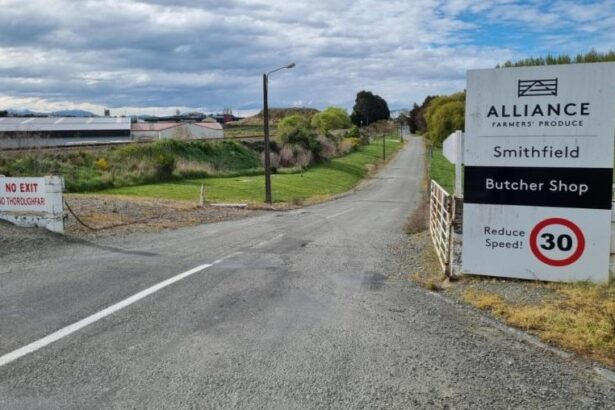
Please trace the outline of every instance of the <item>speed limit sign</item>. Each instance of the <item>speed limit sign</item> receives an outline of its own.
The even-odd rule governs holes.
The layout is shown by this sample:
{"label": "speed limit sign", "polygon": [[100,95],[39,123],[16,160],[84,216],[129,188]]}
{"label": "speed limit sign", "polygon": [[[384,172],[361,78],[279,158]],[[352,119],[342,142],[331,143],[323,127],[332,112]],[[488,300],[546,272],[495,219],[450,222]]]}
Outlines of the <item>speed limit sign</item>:
{"label": "speed limit sign", "polygon": [[547,265],[558,267],[568,266],[576,262],[582,256],[585,249],[585,238],[580,228],[570,220],[562,218],[550,218],[541,221],[532,230],[530,236],[530,248],[535,257]]}
{"label": "speed limit sign", "polygon": [[463,143],[463,218],[462,271],[469,274],[547,281],[590,281],[596,283],[606,283],[615,264],[611,262],[611,242],[615,251],[615,227],[611,239],[612,224],[615,220],[615,204],[613,200],[613,181],[615,118],[615,62],[603,63],[468,70],[466,89],[465,131]]}

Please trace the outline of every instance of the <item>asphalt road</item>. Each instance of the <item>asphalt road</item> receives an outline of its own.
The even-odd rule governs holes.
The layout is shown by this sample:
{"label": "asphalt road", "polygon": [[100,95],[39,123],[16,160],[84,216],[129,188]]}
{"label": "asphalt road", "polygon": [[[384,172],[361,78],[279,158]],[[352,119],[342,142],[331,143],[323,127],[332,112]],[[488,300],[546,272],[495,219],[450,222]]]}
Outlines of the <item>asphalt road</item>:
{"label": "asphalt road", "polygon": [[[406,281],[386,279],[387,247],[399,240],[404,219],[416,203],[422,178],[424,149],[419,139],[412,139],[394,161],[372,181],[353,194],[331,202],[286,213],[275,212],[242,220],[205,225],[157,234],[133,235],[104,243],[61,241],[54,246],[8,255],[0,262],[0,364],[0,408],[280,408],[606,408],[614,406],[615,385],[598,375],[582,362],[565,358],[514,336],[470,309],[450,303]],[[52,334],[58,339],[46,345],[40,339]],[[149,288],[151,294],[126,300]],[[151,287],[161,283],[168,285],[160,289]],[[25,345],[30,352],[20,356]]]}

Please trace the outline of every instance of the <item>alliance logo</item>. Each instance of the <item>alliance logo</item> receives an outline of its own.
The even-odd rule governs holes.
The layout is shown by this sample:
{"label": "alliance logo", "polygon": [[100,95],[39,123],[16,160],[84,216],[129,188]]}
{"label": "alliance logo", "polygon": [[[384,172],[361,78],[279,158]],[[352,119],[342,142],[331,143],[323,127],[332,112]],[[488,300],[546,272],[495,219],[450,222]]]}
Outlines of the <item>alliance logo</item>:
{"label": "alliance logo", "polygon": [[518,97],[533,96],[557,96],[558,88],[558,78],[553,79],[531,80],[518,80]]}

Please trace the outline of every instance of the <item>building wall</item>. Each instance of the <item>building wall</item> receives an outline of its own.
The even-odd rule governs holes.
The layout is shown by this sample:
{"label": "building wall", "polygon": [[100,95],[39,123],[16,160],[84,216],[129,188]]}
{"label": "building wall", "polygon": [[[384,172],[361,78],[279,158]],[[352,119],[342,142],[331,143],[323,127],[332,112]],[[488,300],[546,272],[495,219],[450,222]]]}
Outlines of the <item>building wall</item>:
{"label": "building wall", "polygon": [[193,136],[193,138],[204,139],[215,139],[224,137],[223,129],[214,129],[203,127],[195,124],[187,124],[191,133]]}
{"label": "building wall", "polygon": [[138,140],[143,139],[152,139],[154,140],[159,139],[159,131],[154,130],[140,131],[142,130],[136,131],[132,130],[132,136],[133,138]]}

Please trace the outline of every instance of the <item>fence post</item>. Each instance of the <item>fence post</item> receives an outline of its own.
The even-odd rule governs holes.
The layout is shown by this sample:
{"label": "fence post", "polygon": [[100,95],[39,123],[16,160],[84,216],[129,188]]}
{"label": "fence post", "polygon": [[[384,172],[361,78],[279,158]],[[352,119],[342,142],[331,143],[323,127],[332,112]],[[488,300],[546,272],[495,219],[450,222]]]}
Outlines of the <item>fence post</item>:
{"label": "fence post", "polygon": [[452,217],[450,229],[449,268],[449,278],[456,279],[462,274],[462,256],[463,222],[463,196],[455,195],[452,199],[452,211],[451,213]]}
{"label": "fence post", "polygon": [[464,133],[460,131],[456,131],[456,136],[457,140],[456,149],[455,174],[455,195],[462,195],[463,193],[462,181],[463,169],[463,162],[464,140]]}

